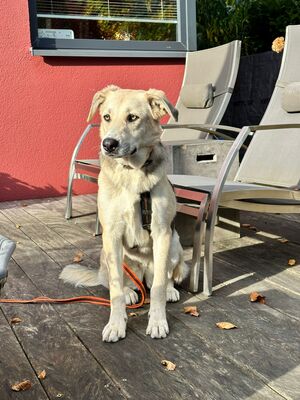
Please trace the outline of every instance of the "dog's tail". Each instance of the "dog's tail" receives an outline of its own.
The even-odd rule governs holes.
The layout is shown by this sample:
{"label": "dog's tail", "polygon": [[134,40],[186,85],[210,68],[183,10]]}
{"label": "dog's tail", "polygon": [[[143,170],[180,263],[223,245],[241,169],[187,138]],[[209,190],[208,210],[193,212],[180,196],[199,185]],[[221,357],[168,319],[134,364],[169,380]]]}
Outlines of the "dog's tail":
{"label": "dog's tail", "polygon": [[77,287],[88,287],[102,285],[108,288],[108,278],[105,272],[98,269],[89,268],[79,264],[70,264],[70,265],[65,266],[58,279],[62,279],[66,283],[68,283]]}

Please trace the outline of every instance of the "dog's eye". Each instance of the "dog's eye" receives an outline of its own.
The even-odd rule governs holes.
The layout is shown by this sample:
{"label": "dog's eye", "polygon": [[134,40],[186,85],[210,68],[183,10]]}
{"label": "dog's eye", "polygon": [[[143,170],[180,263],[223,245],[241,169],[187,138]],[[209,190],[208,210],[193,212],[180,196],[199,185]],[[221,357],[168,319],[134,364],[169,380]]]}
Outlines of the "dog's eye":
{"label": "dog's eye", "polygon": [[104,120],[108,122],[112,119],[111,118],[109,114],[107,114],[103,116]]}
{"label": "dog's eye", "polygon": [[133,114],[129,114],[127,117],[127,121],[130,122],[132,122],[138,119],[139,117]]}

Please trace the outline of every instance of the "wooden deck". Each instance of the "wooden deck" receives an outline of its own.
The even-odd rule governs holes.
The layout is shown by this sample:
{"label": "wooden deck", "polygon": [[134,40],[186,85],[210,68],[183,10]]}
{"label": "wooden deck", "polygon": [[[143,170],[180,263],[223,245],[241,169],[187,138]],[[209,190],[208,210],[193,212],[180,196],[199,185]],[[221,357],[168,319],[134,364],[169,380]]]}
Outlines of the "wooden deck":
{"label": "wooden deck", "polygon": [[[137,316],[129,317],[127,337],[114,345],[101,342],[101,332],[108,318],[109,309],[89,304],[55,305],[1,305],[0,318],[0,400],[19,399],[39,400],[60,398],[73,400],[140,399],[162,400],[167,399],[235,400],[249,399],[254,400],[300,399],[300,309],[299,305],[300,283],[300,218],[292,215],[258,215],[243,213],[242,222],[256,226],[257,230],[243,228],[243,238],[216,245],[214,284],[216,293],[209,300],[201,295],[194,296],[182,290],[180,303],[168,304],[169,338],[162,340],[153,340],[145,335],[148,306],[137,311]],[[9,278],[2,293],[3,298],[28,298],[41,295],[60,297],[94,293],[108,297],[107,291],[99,287],[92,291],[70,288],[57,279],[63,266],[70,263],[78,249],[84,252],[84,264],[97,267],[102,237],[93,237],[95,215],[88,215],[68,222],[64,220],[65,197],[47,200],[0,203],[0,232],[17,241],[17,248],[9,267]],[[74,200],[75,214],[87,213],[95,211],[95,196],[77,196]],[[32,383],[32,388],[21,393],[12,392],[10,385],[28,378]],[[266,304],[249,303],[249,293],[253,291],[260,291],[266,298]],[[183,314],[183,305],[197,305],[200,311],[200,318]],[[225,331],[217,328],[215,324],[221,321],[233,322],[239,329]],[[160,363],[164,358],[177,364],[176,371],[166,371]],[[42,369],[48,374],[44,380],[39,380],[37,376]],[[17,324],[11,324],[12,317],[19,317],[22,321]],[[298,260],[295,266],[287,266],[290,258]],[[277,241],[281,236],[288,239],[287,244]],[[188,260],[191,252],[188,248],[185,255]]]}

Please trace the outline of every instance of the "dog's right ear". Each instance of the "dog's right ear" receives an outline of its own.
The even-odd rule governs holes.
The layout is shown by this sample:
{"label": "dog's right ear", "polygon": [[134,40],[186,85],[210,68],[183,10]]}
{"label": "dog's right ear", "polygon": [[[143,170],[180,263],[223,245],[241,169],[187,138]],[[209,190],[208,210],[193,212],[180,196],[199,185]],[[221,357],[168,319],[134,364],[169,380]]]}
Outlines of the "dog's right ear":
{"label": "dog's right ear", "polygon": [[151,108],[151,112],[154,119],[159,120],[165,115],[168,114],[173,117],[177,122],[178,120],[178,111],[169,101],[166,97],[165,93],[163,91],[155,89],[149,89],[146,93],[147,98],[150,106]]}
{"label": "dog's right ear", "polygon": [[108,92],[112,91],[116,91],[120,89],[120,88],[114,85],[110,85],[97,92],[96,93],[93,98],[91,106],[87,120],[87,122],[90,122],[98,109],[105,100],[106,96],[107,96]]}

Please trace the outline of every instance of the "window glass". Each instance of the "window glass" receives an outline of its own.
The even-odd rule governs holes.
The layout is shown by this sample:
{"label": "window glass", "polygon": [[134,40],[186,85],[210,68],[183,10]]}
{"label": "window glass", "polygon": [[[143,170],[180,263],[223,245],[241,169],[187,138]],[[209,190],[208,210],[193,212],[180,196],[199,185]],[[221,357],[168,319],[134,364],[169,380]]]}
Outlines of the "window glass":
{"label": "window glass", "polygon": [[90,39],[113,40],[130,41],[128,40],[140,41],[176,41],[177,37],[178,13],[176,0],[64,0],[37,0],[36,2],[38,33],[38,38],[75,39]]}

